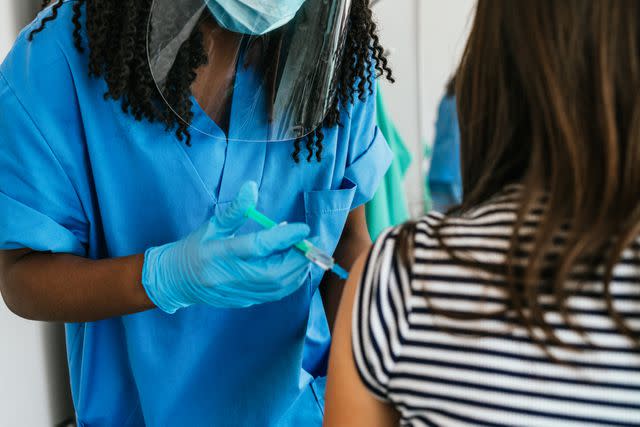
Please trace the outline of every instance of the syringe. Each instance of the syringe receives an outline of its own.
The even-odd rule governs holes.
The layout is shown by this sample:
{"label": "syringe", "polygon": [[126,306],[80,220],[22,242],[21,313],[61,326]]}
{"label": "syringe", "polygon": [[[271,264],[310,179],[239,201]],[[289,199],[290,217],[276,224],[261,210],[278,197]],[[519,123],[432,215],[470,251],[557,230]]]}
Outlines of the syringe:
{"label": "syringe", "polygon": [[[311,243],[307,240],[304,240],[294,246],[298,249],[313,263],[326,271],[331,271],[345,281],[348,277],[348,272],[337,264],[334,258]],[[260,212],[253,206],[246,211],[246,216],[265,228],[269,229],[277,226],[278,224]]]}

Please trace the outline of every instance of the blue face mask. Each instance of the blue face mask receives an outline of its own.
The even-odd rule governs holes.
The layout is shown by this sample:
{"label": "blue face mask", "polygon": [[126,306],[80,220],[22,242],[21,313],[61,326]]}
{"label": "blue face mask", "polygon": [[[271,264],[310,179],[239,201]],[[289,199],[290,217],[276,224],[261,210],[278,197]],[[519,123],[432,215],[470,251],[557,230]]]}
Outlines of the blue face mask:
{"label": "blue face mask", "polygon": [[263,35],[285,25],[291,21],[306,0],[206,0],[207,5],[213,15],[221,26],[230,31],[243,34],[256,36]]}

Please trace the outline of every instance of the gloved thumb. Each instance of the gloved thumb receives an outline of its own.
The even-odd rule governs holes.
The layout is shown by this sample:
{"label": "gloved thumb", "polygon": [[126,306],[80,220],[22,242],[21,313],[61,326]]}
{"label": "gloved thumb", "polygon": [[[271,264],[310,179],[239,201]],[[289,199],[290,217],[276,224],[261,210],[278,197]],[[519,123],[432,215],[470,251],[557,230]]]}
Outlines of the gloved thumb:
{"label": "gloved thumb", "polygon": [[232,234],[243,225],[246,220],[245,214],[249,208],[257,205],[258,195],[258,187],[255,182],[249,181],[242,185],[236,197],[229,207],[225,209],[222,213],[215,217],[218,232],[222,234]]}

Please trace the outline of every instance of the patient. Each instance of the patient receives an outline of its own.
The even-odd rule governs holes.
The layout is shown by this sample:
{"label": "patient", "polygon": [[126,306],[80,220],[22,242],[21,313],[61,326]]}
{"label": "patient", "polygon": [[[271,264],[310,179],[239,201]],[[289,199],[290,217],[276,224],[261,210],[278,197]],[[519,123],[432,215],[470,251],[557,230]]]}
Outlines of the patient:
{"label": "patient", "polygon": [[376,426],[527,425],[550,426],[640,425],[640,2],[635,0],[542,0],[536,1],[480,0],[470,37],[459,70],[456,89],[460,122],[464,198],[462,204],[443,216],[436,213],[383,234],[366,259],[360,259],[347,286],[337,322],[331,358],[325,426]]}

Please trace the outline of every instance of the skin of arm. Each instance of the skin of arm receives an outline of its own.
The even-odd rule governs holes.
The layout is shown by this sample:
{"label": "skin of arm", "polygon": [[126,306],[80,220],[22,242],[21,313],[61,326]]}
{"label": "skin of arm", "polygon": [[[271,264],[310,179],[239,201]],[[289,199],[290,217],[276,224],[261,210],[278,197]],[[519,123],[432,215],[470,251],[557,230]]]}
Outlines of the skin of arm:
{"label": "skin of arm", "polygon": [[144,256],[140,255],[95,261],[67,254],[40,253],[26,249],[18,250],[0,251],[0,292],[9,309],[19,316],[30,320],[68,322],[90,322],[123,315],[131,314],[154,308],[154,304],[149,299],[141,283],[141,275]]}
{"label": "skin of arm", "polygon": [[[344,229],[334,255],[337,263],[348,270],[353,266],[359,255],[367,251],[371,245],[370,235],[367,226],[364,205],[352,211],[349,215]],[[320,288],[324,306],[329,326],[332,330],[342,295],[344,286],[344,282],[333,274],[327,273],[324,277]]]}
{"label": "skin of arm", "polygon": [[329,365],[329,370],[326,399],[324,427],[389,427],[398,425],[399,415],[390,404],[380,401],[370,393],[361,380],[355,365],[352,348],[352,315],[357,289],[361,279],[367,255],[362,255],[354,265],[347,283],[339,310],[334,330]]}
{"label": "skin of arm", "polygon": [[[8,308],[17,315],[30,320],[68,322],[88,322],[145,311],[155,307],[148,297],[141,283],[141,274],[144,261],[144,255],[94,261],[69,254],[56,254],[36,252],[28,249],[0,251],[0,292]],[[363,207],[351,212],[336,254],[345,266],[351,266],[358,254],[364,252],[370,244]],[[339,305],[343,284],[340,280],[326,275],[323,283],[325,303],[332,324]]]}

